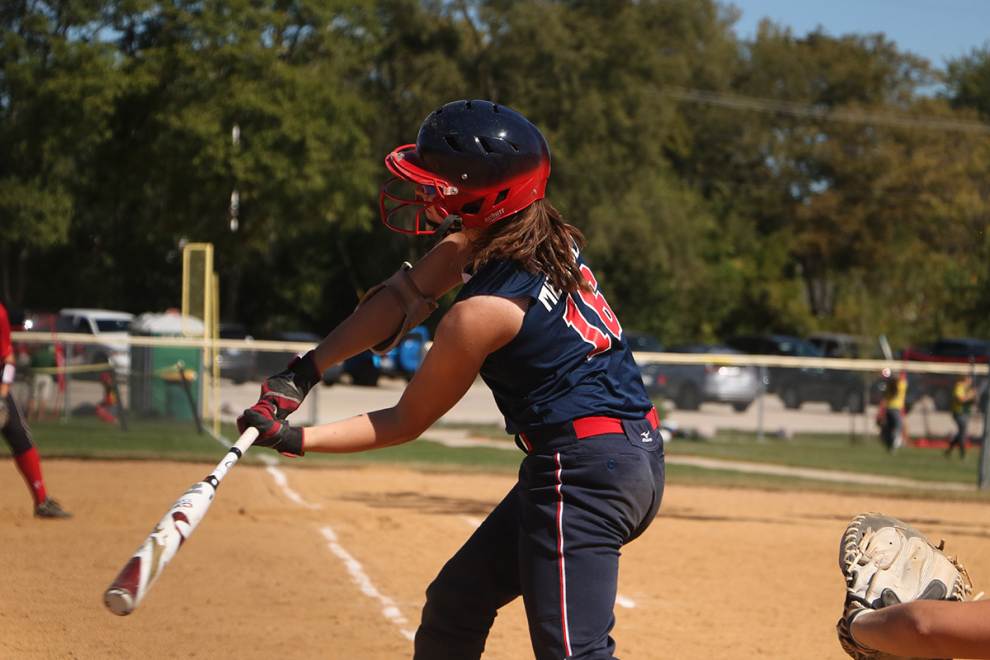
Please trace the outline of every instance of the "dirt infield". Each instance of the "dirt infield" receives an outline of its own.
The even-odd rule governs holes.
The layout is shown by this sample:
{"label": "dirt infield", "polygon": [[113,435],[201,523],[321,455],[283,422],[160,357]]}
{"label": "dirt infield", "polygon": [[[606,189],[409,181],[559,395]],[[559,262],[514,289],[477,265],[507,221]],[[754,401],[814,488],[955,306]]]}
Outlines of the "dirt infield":
{"label": "dirt infield", "polygon": [[[511,485],[511,477],[420,472],[399,468],[238,467],[225,482],[212,511],[139,609],[131,617],[115,617],[102,608],[101,594],[118,569],[178,494],[208,471],[206,464],[46,461],[48,486],[76,516],[67,522],[31,519],[26,491],[11,464],[0,469],[0,540],[4,561],[0,573],[0,658],[274,658],[388,659],[408,657],[426,584]],[[680,486],[669,482],[660,519],[624,553],[615,633],[619,656],[627,660],[666,658],[843,658],[832,631],[843,593],[836,565],[838,537],[851,515],[862,510],[879,510],[911,520],[930,535],[942,537],[966,562],[980,591],[990,584],[990,521],[987,505]],[[510,660],[531,657],[521,604],[515,602],[499,614],[484,658]]]}

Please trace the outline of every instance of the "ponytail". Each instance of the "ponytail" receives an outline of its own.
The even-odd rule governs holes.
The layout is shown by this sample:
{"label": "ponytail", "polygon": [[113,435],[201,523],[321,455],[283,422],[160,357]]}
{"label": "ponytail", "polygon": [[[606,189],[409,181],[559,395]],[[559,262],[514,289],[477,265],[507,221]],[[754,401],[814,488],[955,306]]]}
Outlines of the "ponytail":
{"label": "ponytail", "polygon": [[477,269],[489,261],[500,259],[513,260],[528,272],[545,274],[552,285],[569,293],[590,287],[579,270],[576,254],[586,243],[580,230],[566,222],[558,210],[546,199],[540,199],[513,217],[498,222],[474,241],[473,266]]}

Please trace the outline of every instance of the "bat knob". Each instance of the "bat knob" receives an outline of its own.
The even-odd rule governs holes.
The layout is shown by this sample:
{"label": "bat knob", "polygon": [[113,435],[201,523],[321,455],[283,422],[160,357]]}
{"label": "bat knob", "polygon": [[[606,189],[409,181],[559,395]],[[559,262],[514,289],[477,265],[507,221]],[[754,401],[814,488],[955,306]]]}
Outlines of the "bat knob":
{"label": "bat knob", "polygon": [[116,615],[123,616],[130,614],[134,608],[134,600],[132,594],[126,590],[121,588],[109,588],[104,595],[104,603],[108,609]]}

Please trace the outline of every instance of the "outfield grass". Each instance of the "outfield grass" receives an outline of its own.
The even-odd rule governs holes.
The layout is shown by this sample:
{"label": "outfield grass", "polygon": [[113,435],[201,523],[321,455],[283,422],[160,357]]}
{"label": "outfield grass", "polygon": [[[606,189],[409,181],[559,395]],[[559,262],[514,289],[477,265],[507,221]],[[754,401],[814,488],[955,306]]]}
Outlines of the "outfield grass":
{"label": "outfield grass", "polygon": [[[712,439],[698,440],[676,439],[665,446],[666,453],[671,456],[694,456],[726,460],[747,461],[779,465],[892,476],[928,481],[975,483],[979,464],[979,446],[967,450],[966,460],[960,460],[957,453],[947,459],[939,449],[904,447],[891,454],[882,446],[878,438],[861,436],[852,441],[847,434],[797,434],[792,440],[770,439],[758,440],[755,433],[722,431]],[[507,438],[503,429],[490,425],[458,425],[454,428],[462,429],[471,435],[487,438]]]}
{"label": "outfield grass", "polygon": [[[43,456],[91,459],[155,459],[211,462],[220,460],[223,448],[207,433],[197,434],[191,422],[182,423],[159,420],[129,420],[129,431],[93,418],[73,418],[66,422],[57,421],[33,422],[31,426],[33,438]],[[466,467],[476,470],[515,471],[522,456],[517,453],[485,448],[451,448],[429,442],[413,442],[401,446],[357,454],[309,454],[298,465],[330,462],[347,464],[392,463],[414,464],[442,468],[449,466]],[[231,441],[237,437],[237,430],[231,425],[224,425],[220,432]],[[244,458],[245,462],[257,461],[258,454],[250,451]],[[0,457],[10,453],[6,443],[0,443]]]}
{"label": "outfield grass", "polygon": [[[903,477],[912,479],[976,484],[979,449],[968,452],[965,462],[955,457],[946,460],[938,449],[904,448],[891,455],[874,439],[852,442],[844,435],[799,435],[792,440],[757,440],[753,434],[723,432],[710,441],[675,440],[665,447],[669,456],[692,456]],[[40,422],[32,424],[34,438],[44,456],[109,459],[155,459],[212,462],[218,460],[223,450],[209,434],[197,435],[190,423],[132,420],[129,433],[94,419],[75,418],[67,422]],[[399,446],[370,452],[343,455],[309,454],[305,460],[292,463],[301,467],[325,465],[400,464],[423,469],[515,473],[523,454],[519,452],[480,447],[452,448],[434,442],[418,441]],[[913,489],[826,482],[795,477],[751,474],[730,470],[714,470],[670,464],[667,471],[669,483],[733,487],[784,489],[809,489],[834,492],[914,495]],[[503,430],[493,426],[456,426],[472,436],[508,440]],[[970,493],[924,494],[928,497],[974,498],[990,500],[990,493]],[[228,438],[236,438],[236,429],[226,424],[221,432]],[[260,453],[249,452],[244,462],[257,462]],[[1,446],[0,455],[10,454],[5,444]]]}
{"label": "outfield grass", "polygon": [[979,448],[968,452],[964,462],[955,455],[947,459],[940,449],[905,447],[890,454],[875,438],[862,438],[858,441],[852,441],[844,434],[800,434],[789,440],[771,440],[757,441],[754,433],[718,433],[714,440],[702,441],[676,440],[668,444],[667,454],[735,460],[901,477],[925,481],[976,483],[979,459]]}
{"label": "outfield grass", "polygon": [[[180,460],[204,460],[212,456],[219,460],[218,445],[209,434],[197,435],[191,422],[182,423],[167,421],[142,421],[130,420],[129,431],[125,432],[115,425],[105,423],[96,418],[86,418],[74,417],[67,421],[30,422],[32,437],[43,456],[57,456],[83,458],[105,458],[156,459],[164,457]],[[9,448],[3,442],[0,446],[0,455],[9,455]]]}

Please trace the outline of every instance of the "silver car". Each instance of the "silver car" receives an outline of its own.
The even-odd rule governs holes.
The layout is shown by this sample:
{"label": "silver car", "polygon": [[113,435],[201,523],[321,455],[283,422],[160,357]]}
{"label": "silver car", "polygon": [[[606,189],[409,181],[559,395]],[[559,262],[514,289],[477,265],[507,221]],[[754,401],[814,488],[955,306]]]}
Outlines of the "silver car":
{"label": "silver car", "polygon": [[[658,364],[658,375],[664,378],[664,394],[678,409],[697,410],[703,402],[729,403],[737,412],[744,412],[760,394],[759,370],[755,367],[730,365],[714,361],[703,364]],[[678,353],[721,354],[741,354],[740,351],[721,345],[694,344],[668,348],[667,352]]]}

